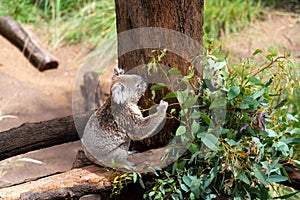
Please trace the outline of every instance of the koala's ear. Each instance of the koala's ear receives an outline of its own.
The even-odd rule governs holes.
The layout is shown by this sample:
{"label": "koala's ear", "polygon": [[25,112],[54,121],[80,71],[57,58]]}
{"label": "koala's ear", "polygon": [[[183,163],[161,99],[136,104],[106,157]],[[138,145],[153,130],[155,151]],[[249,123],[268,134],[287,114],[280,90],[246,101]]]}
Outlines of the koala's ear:
{"label": "koala's ear", "polygon": [[112,97],[112,101],[113,101],[118,104],[122,104],[125,103],[126,99],[125,91],[123,90],[125,90],[125,86],[123,84],[119,83],[115,83],[112,87],[111,89]]}
{"label": "koala's ear", "polygon": [[125,73],[123,69],[118,68],[118,67],[116,64],[114,67],[114,72],[112,78],[116,77],[117,76],[121,75]]}

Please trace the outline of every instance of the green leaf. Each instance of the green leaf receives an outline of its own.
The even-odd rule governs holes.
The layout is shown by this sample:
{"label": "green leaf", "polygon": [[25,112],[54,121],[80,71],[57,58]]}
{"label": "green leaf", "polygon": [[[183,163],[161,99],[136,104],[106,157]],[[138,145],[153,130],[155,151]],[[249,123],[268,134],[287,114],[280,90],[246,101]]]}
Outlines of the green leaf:
{"label": "green leaf", "polygon": [[267,87],[272,84],[273,80],[273,77],[269,79],[269,80],[265,85],[265,87]]}
{"label": "green leaf", "polygon": [[173,92],[168,92],[170,93],[166,94],[164,98],[163,97],[164,101],[166,99],[176,98],[176,94]]}
{"label": "green leaf", "polygon": [[194,120],[193,119],[192,128],[192,133],[197,133],[200,127],[200,124]]}
{"label": "green leaf", "polygon": [[300,128],[293,128],[293,131],[292,129],[291,134],[300,134]]}
{"label": "green leaf", "polygon": [[194,106],[198,99],[198,96],[194,96],[196,97],[192,97],[186,100],[186,102],[184,104],[184,108],[190,108]]}
{"label": "green leaf", "polygon": [[190,176],[188,176],[184,175],[182,178],[183,182],[188,186],[191,187],[192,183],[192,178],[191,180]]}
{"label": "green leaf", "polygon": [[300,138],[287,138],[289,139],[280,140],[283,142],[289,144],[300,144]]}
{"label": "green leaf", "polygon": [[231,141],[230,139],[227,143],[231,146],[233,146],[237,145],[237,141],[236,143],[235,141],[231,139]]}
{"label": "green leaf", "polygon": [[298,191],[285,195],[277,197],[274,197],[274,199],[288,199],[293,196],[299,193],[300,191]]}
{"label": "green leaf", "polygon": [[191,79],[194,75],[194,70],[191,70],[190,73],[183,77],[185,78],[182,78],[188,81],[188,79]]}
{"label": "green leaf", "polygon": [[186,186],[185,184],[180,183],[180,186],[183,191],[188,192],[189,192],[189,190]]}
{"label": "green leaf", "polygon": [[276,175],[272,175],[268,178],[269,182],[274,183],[283,182],[288,180],[288,178],[284,176]]}
{"label": "green leaf", "polygon": [[139,182],[139,183],[144,190],[145,188],[145,186],[142,179],[140,177]]}
{"label": "green leaf", "polygon": [[255,93],[251,95],[253,99],[257,99],[257,98],[262,96],[265,92],[265,88],[264,88],[260,90],[255,92]]}
{"label": "green leaf", "polygon": [[250,180],[249,179],[243,171],[242,173],[241,173],[237,176],[240,180],[249,185],[250,185]]}
{"label": "green leaf", "polygon": [[248,104],[244,102],[240,102],[239,107],[241,109],[248,109],[249,107],[249,105]]}
{"label": "green leaf", "polygon": [[199,119],[201,116],[200,112],[198,112],[194,110],[191,115],[191,118],[194,119]]}
{"label": "green leaf", "polygon": [[270,54],[269,54],[265,56],[267,57],[266,58],[270,61],[272,61],[273,56]]}
{"label": "green leaf", "polygon": [[213,101],[210,106],[209,109],[211,110],[215,108],[221,108],[226,106],[226,99],[224,98],[220,98],[213,100]]}
{"label": "green leaf", "polygon": [[202,138],[201,136],[201,140],[209,149],[213,150],[217,150],[216,145],[218,145],[219,142],[217,137],[215,135],[211,134],[205,134]]}
{"label": "green leaf", "polygon": [[256,168],[254,171],[254,174],[257,179],[265,186],[269,185],[268,184],[268,182],[267,182],[265,174],[264,174]]}
{"label": "green leaf", "polygon": [[262,53],[262,50],[260,49],[256,49],[253,53],[252,55],[254,56],[260,53]]}
{"label": "green leaf", "polygon": [[160,90],[164,88],[165,88],[165,84],[161,83],[158,83],[156,84],[150,87],[152,88],[149,89],[154,90]]}
{"label": "green leaf", "polygon": [[276,49],[271,49],[270,52],[273,57],[274,57],[278,55],[278,53]]}
{"label": "green leaf", "polygon": [[207,125],[210,125],[212,122],[210,118],[207,114],[203,113],[200,113],[201,117]]}
{"label": "green leaf", "polygon": [[151,197],[155,195],[155,191],[150,191],[152,192],[149,192],[148,196],[149,194],[149,197]]}
{"label": "green leaf", "polygon": [[172,68],[167,72],[170,73],[181,73],[181,71],[177,68]]}
{"label": "green leaf", "polygon": [[278,136],[276,132],[270,129],[269,129],[264,130],[268,133],[268,137],[277,137]]}
{"label": "green leaf", "polygon": [[190,152],[194,154],[195,153],[199,151],[199,149],[197,145],[192,143],[193,144],[190,144],[189,148],[188,148]]}
{"label": "green leaf", "polygon": [[179,126],[176,131],[176,136],[178,136],[182,135],[186,133],[186,127],[184,126]]}
{"label": "green leaf", "polygon": [[228,100],[231,100],[236,97],[240,94],[240,88],[238,86],[234,86],[230,88],[227,95],[228,95]]}
{"label": "green leaf", "polygon": [[188,98],[189,90],[187,89],[183,91],[177,91],[176,94],[177,98],[179,102],[179,103],[183,104],[186,100]]}
{"label": "green leaf", "polygon": [[136,183],[137,181],[137,174],[135,173],[133,173],[133,183]]}
{"label": "green leaf", "polygon": [[298,119],[294,116],[288,113],[286,117],[287,119],[287,120],[291,121],[295,121],[298,122]]}
{"label": "green leaf", "polygon": [[248,80],[256,85],[264,86],[265,84],[262,82],[257,78],[253,76],[249,76],[251,77],[248,77]]}

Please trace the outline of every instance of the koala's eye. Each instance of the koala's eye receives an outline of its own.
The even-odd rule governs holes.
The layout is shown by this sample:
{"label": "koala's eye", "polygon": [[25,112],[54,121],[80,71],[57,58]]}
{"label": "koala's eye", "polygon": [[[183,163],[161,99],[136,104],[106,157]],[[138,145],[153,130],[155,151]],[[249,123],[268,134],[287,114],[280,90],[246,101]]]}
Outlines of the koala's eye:
{"label": "koala's eye", "polygon": [[143,86],[141,84],[137,84],[136,86],[137,88],[141,88]]}

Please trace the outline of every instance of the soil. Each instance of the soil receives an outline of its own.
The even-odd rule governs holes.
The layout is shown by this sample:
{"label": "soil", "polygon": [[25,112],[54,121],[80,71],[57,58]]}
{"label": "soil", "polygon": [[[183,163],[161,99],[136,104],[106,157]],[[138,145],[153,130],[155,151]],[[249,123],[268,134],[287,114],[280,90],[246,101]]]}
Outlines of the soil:
{"label": "soil", "polygon": [[[0,110],[3,115],[13,115],[17,118],[5,118],[0,121],[0,132],[20,125],[26,122],[34,122],[41,121],[72,114],[72,95],[75,79],[77,72],[87,55],[89,49],[84,44],[69,46],[66,45],[49,51],[59,59],[59,68],[40,72],[31,65],[17,48],[0,36]],[[240,33],[235,33],[225,38],[224,49],[233,60],[251,55],[254,50],[258,48],[265,50],[271,47],[279,48],[282,51],[290,51],[294,59],[298,62],[300,57],[300,16],[295,14],[277,13],[274,12],[266,17],[265,21],[253,23],[251,26]],[[44,163],[40,164],[29,162],[16,162],[20,157],[5,160],[0,162],[0,187],[10,183],[15,183],[24,181],[25,179],[32,178],[63,171],[69,170],[75,157],[77,150],[81,148],[80,142],[73,142],[25,154],[21,156],[38,160]],[[38,37],[43,35],[43,33],[38,33]],[[48,47],[45,43],[44,46]]]}
{"label": "soil", "polygon": [[299,63],[300,59],[300,15],[290,13],[286,13],[270,11],[270,13],[265,17],[264,21],[259,21],[252,24],[246,29],[239,33],[233,33],[228,36],[223,38],[224,46],[223,44],[224,51],[228,53],[229,58],[234,62],[239,61],[240,58],[251,58],[252,53],[257,49],[261,49],[265,53],[272,49],[278,50],[278,53],[282,55],[289,52],[292,59]]}

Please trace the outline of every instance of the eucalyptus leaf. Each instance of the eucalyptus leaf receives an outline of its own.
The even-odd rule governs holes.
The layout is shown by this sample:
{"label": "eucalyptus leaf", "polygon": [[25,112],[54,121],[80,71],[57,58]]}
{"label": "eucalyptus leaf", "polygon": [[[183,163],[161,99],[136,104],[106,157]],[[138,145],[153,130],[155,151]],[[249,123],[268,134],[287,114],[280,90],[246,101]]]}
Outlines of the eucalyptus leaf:
{"label": "eucalyptus leaf", "polygon": [[257,91],[252,95],[250,96],[254,99],[258,99],[257,98],[262,96],[265,92],[265,88],[262,89],[258,91]]}
{"label": "eucalyptus leaf", "polygon": [[212,124],[212,122],[210,118],[207,114],[203,113],[201,113],[201,117],[206,124],[208,125]]}
{"label": "eucalyptus leaf", "polygon": [[276,132],[270,129],[266,129],[264,130],[268,133],[268,137],[277,137],[278,136]]}
{"label": "eucalyptus leaf", "polygon": [[254,56],[260,53],[262,53],[262,50],[260,49],[256,49],[253,53],[252,55]]}
{"label": "eucalyptus leaf", "polygon": [[215,135],[211,134],[205,134],[202,138],[201,136],[201,140],[203,143],[204,144],[210,149],[213,150],[217,150],[216,145],[220,144],[219,143],[218,139]]}
{"label": "eucalyptus leaf", "polygon": [[291,134],[300,134],[300,128],[293,128],[291,132]]}
{"label": "eucalyptus leaf", "polygon": [[265,175],[266,174],[264,174],[256,168],[254,171],[255,178],[256,177],[263,185],[267,186],[268,185],[267,178]]}
{"label": "eucalyptus leaf", "polygon": [[287,144],[300,144],[300,138],[287,138],[289,139],[280,140],[283,142]]}
{"label": "eucalyptus leaf", "polygon": [[180,75],[181,71],[177,68],[172,68],[167,72],[170,73],[179,73]]}
{"label": "eucalyptus leaf", "polygon": [[271,175],[270,177],[269,175],[268,181],[272,183],[275,183],[287,181],[289,179],[287,177],[278,175]]}
{"label": "eucalyptus leaf", "polygon": [[238,96],[240,93],[240,87],[236,86],[234,86],[230,88],[227,95],[228,96],[228,100],[231,100]]}
{"label": "eucalyptus leaf", "polygon": [[249,107],[249,105],[247,103],[243,102],[242,102],[239,104],[239,108],[242,109],[248,109]]}
{"label": "eucalyptus leaf", "polygon": [[184,106],[186,108],[190,108],[194,106],[198,99],[198,96],[193,96],[195,97],[191,97],[185,101]]}
{"label": "eucalyptus leaf", "polygon": [[200,127],[200,124],[194,120],[193,119],[192,126],[192,133],[197,133]]}
{"label": "eucalyptus leaf", "polygon": [[186,127],[184,126],[179,126],[176,131],[176,136],[178,136],[182,135],[186,133]]}
{"label": "eucalyptus leaf", "polygon": [[160,90],[164,88],[165,88],[165,84],[161,83],[158,83],[156,84],[150,87],[152,88],[149,89],[154,90]]}
{"label": "eucalyptus leaf", "polygon": [[199,151],[199,149],[197,145],[192,143],[193,144],[190,144],[189,148],[188,148],[190,152],[194,154],[195,153],[198,151]]}
{"label": "eucalyptus leaf", "polygon": [[173,92],[169,92],[169,93],[165,95],[163,99],[165,100],[166,99],[176,98],[176,94]]}
{"label": "eucalyptus leaf", "polygon": [[210,106],[209,109],[211,110],[215,108],[222,108],[226,106],[226,100],[225,98],[221,98],[220,96],[220,98],[213,100],[213,101]]}
{"label": "eucalyptus leaf", "polygon": [[248,185],[250,185],[250,180],[249,179],[243,171],[242,173],[241,173],[237,176],[238,178],[239,179]]}
{"label": "eucalyptus leaf", "polygon": [[289,194],[280,196],[278,197],[273,198],[275,199],[288,199],[295,195],[299,193],[300,191],[295,191],[297,192],[293,192]]}
{"label": "eucalyptus leaf", "polygon": [[253,76],[249,76],[251,77],[248,77],[248,80],[256,85],[264,86],[265,84],[262,82],[257,78]]}
{"label": "eucalyptus leaf", "polygon": [[286,119],[290,121],[294,121],[298,122],[298,119],[294,116],[288,113],[286,116]]}

